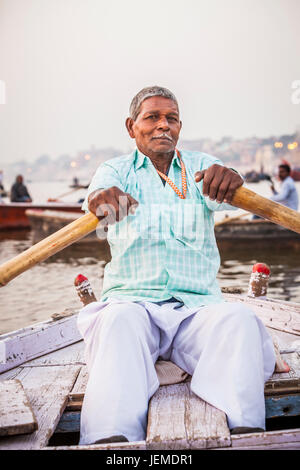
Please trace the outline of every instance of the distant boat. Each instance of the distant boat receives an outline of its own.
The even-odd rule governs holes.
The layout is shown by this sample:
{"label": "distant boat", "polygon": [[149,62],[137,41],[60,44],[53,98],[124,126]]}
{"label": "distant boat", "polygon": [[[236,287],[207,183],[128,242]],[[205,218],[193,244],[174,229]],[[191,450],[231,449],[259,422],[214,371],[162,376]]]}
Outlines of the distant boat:
{"label": "distant boat", "polygon": [[26,209],[36,209],[42,211],[51,209],[56,211],[75,212],[79,212],[83,213],[80,203],[69,203],[49,202],[43,204],[21,203],[12,203],[0,204],[0,230],[21,229],[30,228],[30,222],[26,214]]}
{"label": "distant boat", "polygon": [[268,244],[278,242],[282,243],[285,242],[296,242],[299,247],[300,241],[300,234],[273,223],[265,219],[247,220],[234,220],[226,222],[226,218],[223,223],[215,224],[215,236],[218,241],[226,241],[232,243],[244,241],[261,242]]}
{"label": "distant boat", "polygon": [[87,184],[88,185],[77,184],[73,184],[68,186],[71,188],[78,189],[87,189],[89,185]]}
{"label": "distant boat", "polygon": [[77,189],[81,188],[86,189],[88,188],[89,184],[87,184],[85,185],[80,183],[78,178],[76,177],[73,178],[73,183],[70,185],[68,186],[71,188]]}
{"label": "distant boat", "polygon": [[261,182],[259,181],[266,180],[271,181],[271,179],[270,175],[267,174],[262,172],[259,173],[254,170],[251,171],[246,173],[245,176],[245,181],[249,183],[249,182],[254,183]]}

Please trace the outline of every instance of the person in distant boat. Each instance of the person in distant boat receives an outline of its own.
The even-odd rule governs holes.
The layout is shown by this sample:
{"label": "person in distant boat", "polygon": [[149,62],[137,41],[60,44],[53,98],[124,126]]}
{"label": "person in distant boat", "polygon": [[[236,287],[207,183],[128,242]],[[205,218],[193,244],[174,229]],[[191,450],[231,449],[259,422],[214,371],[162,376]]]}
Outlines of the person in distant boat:
{"label": "person in distant boat", "polygon": [[23,183],[23,177],[22,175],[17,175],[15,183],[12,185],[11,189],[10,198],[11,202],[32,202],[31,196],[30,196],[26,186]]}
{"label": "person in distant boat", "polygon": [[6,197],[7,195],[7,194],[4,187],[3,182],[3,172],[4,171],[0,170],[0,199],[1,201],[1,197]]}
{"label": "person in distant boat", "polygon": [[264,383],[272,375],[275,365],[275,354],[272,339],[262,322],[250,308],[239,302],[225,302],[216,278],[219,267],[219,255],[214,233],[214,211],[233,209],[230,204],[235,191],[244,181],[237,172],[224,166],[221,160],[201,152],[178,150],[176,146],[182,125],[177,100],[171,91],[161,87],[145,87],[133,98],[126,124],[130,138],[135,139],[136,149],[130,154],[108,160],[97,169],[89,188],[82,208],[99,216],[98,236],[103,237],[106,229],[112,258],[105,268],[102,296],[99,302],[92,302],[81,310],[78,317],[78,327],[85,341],[85,353],[89,376],[82,408],[80,444],[144,440],[146,435],[148,402],[159,386],[155,365],[158,358],[171,361],[192,376],[191,389],[198,396],[226,413],[229,427],[232,433],[249,432],[265,429]]}
{"label": "person in distant boat", "polygon": [[293,178],[290,176],[291,170],[290,166],[286,164],[281,164],[278,168],[278,176],[281,182],[280,192],[276,192],[274,185],[271,185],[271,189],[274,195],[270,199],[281,204],[297,211],[298,210],[299,200],[297,190]]}
{"label": "person in distant boat", "polygon": [[0,204],[3,204],[4,202],[2,198],[3,197],[4,197],[5,192],[3,184],[3,173],[1,169],[0,172]]}

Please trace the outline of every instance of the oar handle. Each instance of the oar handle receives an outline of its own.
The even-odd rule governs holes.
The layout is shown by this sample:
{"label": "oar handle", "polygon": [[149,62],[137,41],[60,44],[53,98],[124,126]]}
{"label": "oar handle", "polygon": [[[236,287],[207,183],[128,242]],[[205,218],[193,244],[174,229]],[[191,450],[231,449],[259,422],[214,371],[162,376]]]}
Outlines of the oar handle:
{"label": "oar handle", "polygon": [[242,186],[236,190],[231,204],[239,208],[246,210],[264,218],[274,223],[282,226],[295,232],[300,234],[300,213],[257,194],[250,190]]}
{"label": "oar handle", "polygon": [[3,286],[20,274],[34,266],[36,264],[47,259],[58,252],[95,230],[99,221],[97,217],[91,213],[82,216],[28,249],[0,266],[0,287]]}

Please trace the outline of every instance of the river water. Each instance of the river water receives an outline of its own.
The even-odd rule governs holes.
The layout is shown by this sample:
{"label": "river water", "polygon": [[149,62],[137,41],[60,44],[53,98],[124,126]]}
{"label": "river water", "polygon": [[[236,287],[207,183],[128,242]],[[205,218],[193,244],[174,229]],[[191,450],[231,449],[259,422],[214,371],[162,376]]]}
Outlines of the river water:
{"label": "river water", "polygon": [[[81,273],[88,277],[94,289],[96,296],[100,297],[104,267],[110,256],[108,251],[101,248],[100,244],[92,244],[85,246],[73,246],[64,250],[53,257],[22,274],[0,290],[0,333],[14,330],[50,318],[51,314],[60,312],[67,308],[80,308],[81,304],[77,296],[73,283],[76,276]],[[271,275],[268,293],[269,297],[300,302],[300,251],[281,248],[272,244],[259,248],[254,241],[245,247],[238,246],[234,249],[221,249],[221,265],[218,276],[221,287],[241,287],[246,293],[253,264],[257,262],[266,262],[271,268]],[[0,264],[22,252],[32,245],[30,232],[0,233]],[[35,202],[45,202],[48,197],[56,197],[68,191],[68,182],[38,182],[27,184]],[[256,184],[248,184],[247,187],[268,198],[271,193],[267,181]],[[81,190],[64,198],[65,201],[73,202],[84,196],[85,190]],[[224,212],[216,214],[216,222],[224,217]],[[296,184],[300,196],[300,183]],[[234,215],[238,215],[242,211],[236,211]]]}

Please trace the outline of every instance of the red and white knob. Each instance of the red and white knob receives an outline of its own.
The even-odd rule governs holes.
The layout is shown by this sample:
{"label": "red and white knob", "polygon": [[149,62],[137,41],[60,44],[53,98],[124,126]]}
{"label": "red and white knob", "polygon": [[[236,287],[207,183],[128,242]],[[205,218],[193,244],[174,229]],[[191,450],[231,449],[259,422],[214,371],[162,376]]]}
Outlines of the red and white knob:
{"label": "red and white knob", "polygon": [[85,305],[89,304],[89,303],[97,301],[97,300],[94,294],[93,290],[87,277],[86,277],[81,274],[79,274],[75,279],[74,284],[76,288],[79,297],[82,303]]}
{"label": "red and white knob", "polygon": [[250,277],[248,293],[247,295],[250,297],[266,297],[267,293],[268,283],[270,274],[270,270],[269,266],[263,263],[257,263],[252,267],[252,272]]}

